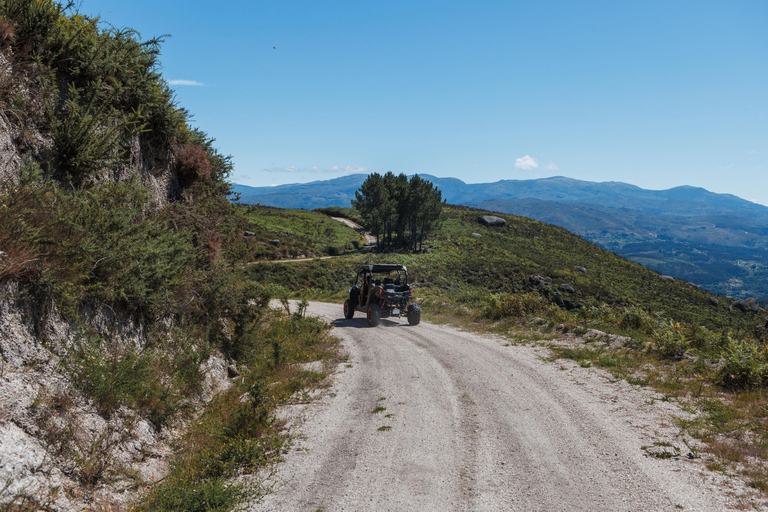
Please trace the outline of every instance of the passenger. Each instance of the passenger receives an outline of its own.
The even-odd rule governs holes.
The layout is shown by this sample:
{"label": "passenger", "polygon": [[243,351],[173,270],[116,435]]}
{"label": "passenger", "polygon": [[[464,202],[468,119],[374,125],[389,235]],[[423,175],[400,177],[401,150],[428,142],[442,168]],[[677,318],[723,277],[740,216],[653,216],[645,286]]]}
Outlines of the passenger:
{"label": "passenger", "polygon": [[364,279],[363,286],[361,287],[359,303],[360,305],[364,305],[367,303],[368,295],[370,287],[371,279],[371,274],[367,274]]}

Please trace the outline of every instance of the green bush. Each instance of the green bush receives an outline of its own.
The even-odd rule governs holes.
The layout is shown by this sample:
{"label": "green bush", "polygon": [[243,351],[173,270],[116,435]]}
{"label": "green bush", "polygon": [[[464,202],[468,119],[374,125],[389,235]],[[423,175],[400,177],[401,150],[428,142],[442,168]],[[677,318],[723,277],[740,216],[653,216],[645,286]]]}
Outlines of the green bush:
{"label": "green bush", "polygon": [[723,364],[719,369],[716,376],[717,383],[724,388],[733,390],[758,389],[766,386],[768,382],[768,362],[766,362],[765,354],[760,352],[757,346],[746,341],[730,339],[723,352]]}
{"label": "green bush", "polygon": [[486,318],[497,320],[504,318],[526,316],[540,314],[547,311],[551,308],[551,304],[543,297],[537,292],[516,294],[508,293],[490,294],[482,304],[481,315]]}
{"label": "green bush", "polygon": [[676,358],[681,356],[685,353],[689,346],[688,340],[682,331],[680,324],[671,323],[660,323],[651,333],[655,341],[654,348],[657,354],[663,358]]}
{"label": "green bush", "polygon": [[72,353],[67,364],[74,383],[84,394],[93,398],[100,414],[108,417],[121,406],[126,405],[136,410],[157,428],[161,427],[176,410],[178,397],[166,381],[162,369],[164,362],[150,352],[138,352],[135,348],[104,347],[98,339],[81,340],[79,348]]}

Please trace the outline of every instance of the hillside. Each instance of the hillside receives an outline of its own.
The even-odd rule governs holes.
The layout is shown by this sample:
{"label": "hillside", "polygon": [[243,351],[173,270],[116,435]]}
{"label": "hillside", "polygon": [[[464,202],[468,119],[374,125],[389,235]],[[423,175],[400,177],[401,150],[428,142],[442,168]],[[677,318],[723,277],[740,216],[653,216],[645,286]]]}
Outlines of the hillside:
{"label": "hillside", "polygon": [[[281,257],[271,241],[279,230],[287,252],[294,249],[279,218],[229,202],[231,158],[218,152],[209,136],[188,124],[189,117],[160,73],[160,39],[142,40],[137,33],[82,14],[80,5],[63,5],[47,0],[0,0],[0,509],[14,511],[229,510],[263,491],[253,482],[232,479],[257,471],[275,458],[286,439],[279,432],[271,411],[298,391],[316,386],[327,375],[323,361],[337,357],[328,326],[299,312],[274,312],[267,306],[276,291],[249,280],[242,267],[257,257]],[[342,252],[361,237],[317,213],[301,219],[291,236],[300,243],[312,240],[315,253]]]}
{"label": "hillside", "polygon": [[[623,256],[660,272],[691,281],[714,292],[733,297],[768,297],[768,261],[765,256],[768,245],[768,208],[727,194],[716,194],[697,187],[679,187],[667,190],[653,191],[622,183],[593,183],[561,177],[533,180],[510,180],[481,184],[467,184],[457,179],[423,175],[441,189],[448,203],[468,205],[488,210],[525,216],[563,227]],[[347,206],[366,175],[354,175],[336,179],[303,184],[256,188],[239,185],[233,186],[241,195],[240,203],[293,208],[313,208],[329,206]]]}
{"label": "hillside", "polygon": [[[354,274],[353,268],[362,261],[379,262],[394,260],[407,264],[413,279],[422,287],[421,293],[445,304],[461,304],[470,301],[482,301],[490,292],[519,293],[534,292],[541,293],[547,298],[556,293],[589,307],[601,307],[604,303],[618,308],[638,307],[650,312],[659,311],[670,318],[715,329],[740,326],[750,330],[756,320],[753,315],[733,314],[728,308],[731,302],[723,296],[718,298],[719,306],[713,306],[710,298],[714,295],[685,281],[663,280],[662,275],[610,252],[564,229],[523,217],[505,215],[508,225],[502,229],[484,226],[478,222],[478,217],[491,212],[450,205],[444,211],[444,219],[439,233],[429,240],[427,253],[421,254],[400,254],[356,255],[334,260],[327,260],[287,266],[256,265],[248,270],[256,281],[279,283],[292,289],[302,289],[305,282],[310,291],[341,298]],[[562,283],[574,287],[574,292],[562,291],[559,287]],[[542,281],[531,277],[542,276]]]}

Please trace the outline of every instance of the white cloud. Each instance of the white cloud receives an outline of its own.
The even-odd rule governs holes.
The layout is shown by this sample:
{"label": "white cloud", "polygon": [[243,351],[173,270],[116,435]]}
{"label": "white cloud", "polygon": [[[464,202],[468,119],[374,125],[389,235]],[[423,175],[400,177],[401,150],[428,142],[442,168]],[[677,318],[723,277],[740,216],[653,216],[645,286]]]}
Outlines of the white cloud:
{"label": "white cloud", "polygon": [[551,162],[550,162],[545,166],[542,169],[554,171],[559,170],[559,168],[555,163]]}
{"label": "white cloud", "polygon": [[523,156],[525,157],[517,158],[514,166],[518,169],[529,171],[538,168],[539,166],[538,162],[532,157],[528,155]]}
{"label": "white cloud", "polygon": [[368,168],[361,166],[353,165],[351,166],[333,166],[329,168],[309,167],[300,168],[295,166],[275,167],[264,169],[265,172],[305,173],[319,173],[342,174],[368,173]]}
{"label": "white cloud", "polygon": [[190,80],[169,80],[168,83],[172,86],[205,86],[205,84],[201,82]]}

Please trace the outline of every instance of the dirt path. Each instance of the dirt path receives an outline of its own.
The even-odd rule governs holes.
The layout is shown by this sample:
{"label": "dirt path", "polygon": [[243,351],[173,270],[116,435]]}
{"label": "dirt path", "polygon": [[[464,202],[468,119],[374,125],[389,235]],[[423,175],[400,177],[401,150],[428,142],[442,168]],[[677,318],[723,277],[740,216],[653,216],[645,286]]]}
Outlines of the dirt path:
{"label": "dirt path", "polygon": [[375,247],[377,243],[376,238],[369,233],[364,231],[363,227],[347,218],[339,217],[330,217],[333,219],[343,223],[359,232],[363,234],[366,240],[366,247]]}
{"label": "dirt path", "polygon": [[[331,321],[350,358],[323,399],[313,404],[287,407],[283,411],[297,440],[275,478],[279,489],[249,510],[262,511],[418,510],[621,511],[725,510],[750,503],[725,493],[723,485],[735,486],[729,491],[738,496],[745,488],[705,470],[701,461],[688,461],[686,447],[678,437],[671,416],[683,413],[650,391],[621,382],[612,383],[598,370],[581,368],[568,361],[545,362],[546,349],[506,345],[505,341],[426,323],[411,328],[404,320],[384,320],[379,328],[368,328],[362,316],[345,321],[340,304],[311,303],[309,313]],[[643,447],[666,441],[682,449],[683,457],[660,459],[645,456]]]}

